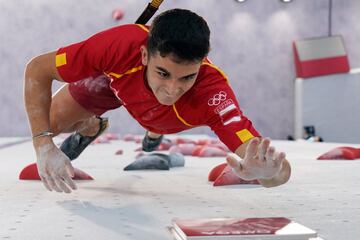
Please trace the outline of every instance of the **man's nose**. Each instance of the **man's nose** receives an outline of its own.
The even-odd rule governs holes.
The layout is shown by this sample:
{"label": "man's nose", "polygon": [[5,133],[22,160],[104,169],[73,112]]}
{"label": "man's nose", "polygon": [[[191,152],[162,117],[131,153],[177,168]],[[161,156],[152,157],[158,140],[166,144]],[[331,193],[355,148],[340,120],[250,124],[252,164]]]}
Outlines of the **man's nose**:
{"label": "man's nose", "polygon": [[172,95],[177,93],[178,91],[179,86],[178,83],[177,79],[172,79],[167,82],[166,90],[169,95]]}

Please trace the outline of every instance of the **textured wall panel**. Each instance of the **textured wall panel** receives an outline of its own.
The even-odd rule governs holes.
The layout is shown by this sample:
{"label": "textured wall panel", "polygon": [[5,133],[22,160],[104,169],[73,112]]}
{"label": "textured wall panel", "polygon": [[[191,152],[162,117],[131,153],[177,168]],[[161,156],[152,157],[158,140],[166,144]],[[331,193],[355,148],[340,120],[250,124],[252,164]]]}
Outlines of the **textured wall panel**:
{"label": "textured wall panel", "polygon": [[[168,0],[161,6],[161,10],[177,7],[188,8],[199,13],[207,19],[212,31],[212,46],[211,59],[227,73],[244,111],[262,134],[275,138],[284,138],[293,132],[293,92],[294,70],[291,44],[293,40],[328,35],[328,0],[296,0],[289,4],[282,3],[278,0],[249,0],[242,4],[229,0],[224,1],[212,0],[184,0],[180,1]],[[26,62],[36,55],[85,38],[100,30],[116,25],[111,18],[111,12],[116,7],[121,7],[126,11],[124,19],[119,23],[128,23],[133,22],[148,2],[137,0],[106,0],[52,1],[38,0],[28,1],[22,0],[0,1],[0,54],[1,58],[0,71],[1,84],[0,95],[1,106],[0,121],[1,125],[0,136],[9,136],[28,135],[29,131],[23,104],[22,89],[23,73]],[[352,68],[360,65],[360,54],[358,44],[360,29],[355,25],[357,21],[356,17],[360,4],[355,0],[340,1],[334,0],[333,33],[343,34],[348,50]],[[112,131],[141,133],[142,129],[128,115],[124,109],[110,112]],[[193,131],[199,133],[210,132],[209,127]]]}

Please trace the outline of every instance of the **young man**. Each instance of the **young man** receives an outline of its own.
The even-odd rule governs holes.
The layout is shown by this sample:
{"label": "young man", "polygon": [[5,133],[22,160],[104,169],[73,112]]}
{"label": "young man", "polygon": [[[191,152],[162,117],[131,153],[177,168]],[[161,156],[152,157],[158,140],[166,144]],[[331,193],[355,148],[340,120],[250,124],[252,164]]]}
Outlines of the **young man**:
{"label": "young man", "polygon": [[[45,187],[49,190],[68,193],[77,188],[72,180],[73,170],[70,160],[75,159],[87,145],[105,130],[108,120],[100,117],[106,111],[122,106],[148,131],[143,142],[143,150],[152,151],[159,144],[163,134],[174,133],[195,127],[208,125],[228,147],[242,159],[238,160],[232,156],[226,159],[242,179],[258,179],[263,186],[270,187],[284,184],[290,177],[290,166],[283,152],[277,152],[274,147],[270,147],[270,140],[261,138],[248,119],[242,113],[227,79],[223,72],[210,62],[206,57],[209,51],[209,42],[210,32],[206,22],[199,16],[188,10],[174,9],[165,12],[155,18],[150,28],[142,25],[131,24],[115,27],[97,34],[84,41],[61,48],[54,52],[47,53],[34,58],[28,63],[25,73],[25,103],[33,137],[33,142],[37,157],[38,170]],[[53,144],[52,137],[60,133],[76,131],[58,148]],[[53,79],[68,82],[51,98],[51,86]]]}

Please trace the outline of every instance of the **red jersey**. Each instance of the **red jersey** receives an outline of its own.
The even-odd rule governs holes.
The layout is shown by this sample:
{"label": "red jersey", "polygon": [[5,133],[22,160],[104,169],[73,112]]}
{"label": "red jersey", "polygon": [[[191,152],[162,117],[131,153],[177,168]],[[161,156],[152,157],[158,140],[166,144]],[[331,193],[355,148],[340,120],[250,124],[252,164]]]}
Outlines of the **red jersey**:
{"label": "red jersey", "polygon": [[188,91],[172,106],[163,105],[159,103],[144,78],[145,68],[142,64],[140,46],[146,46],[149,28],[143,25],[130,24],[115,27],[99,33],[84,41],[60,48],[56,56],[56,65],[59,73],[63,80],[70,83],[81,81],[85,79],[95,84],[99,77],[107,76],[110,80],[108,85],[120,105],[124,106],[131,115],[147,130],[161,134],[175,133],[199,126],[209,126],[221,140],[228,146],[230,150],[235,151],[243,142],[260,135],[252,125],[251,121],[244,116],[225,75],[220,69],[207,60],[203,61],[196,80],[192,88]]}

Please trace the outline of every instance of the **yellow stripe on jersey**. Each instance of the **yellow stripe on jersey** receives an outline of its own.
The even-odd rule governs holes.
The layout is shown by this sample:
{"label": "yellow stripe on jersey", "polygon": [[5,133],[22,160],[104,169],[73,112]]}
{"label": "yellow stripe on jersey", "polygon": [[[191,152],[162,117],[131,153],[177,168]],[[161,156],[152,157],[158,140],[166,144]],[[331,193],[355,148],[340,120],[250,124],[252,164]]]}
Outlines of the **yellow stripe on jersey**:
{"label": "yellow stripe on jersey", "polygon": [[216,66],[208,62],[204,62],[203,60],[202,65],[207,65],[213,68],[219,72],[226,80],[226,82],[229,84],[230,83],[227,76],[226,75],[223,71]]}
{"label": "yellow stripe on jersey", "polygon": [[56,67],[59,67],[67,64],[66,55],[66,53],[61,53],[63,54],[56,55],[56,60],[55,58],[56,62]]}
{"label": "yellow stripe on jersey", "polygon": [[236,134],[243,143],[254,137],[252,133],[248,130],[247,129],[243,129],[243,130],[236,132]]}
{"label": "yellow stripe on jersey", "polygon": [[190,127],[194,127],[194,126],[186,122],[179,114],[176,108],[175,104],[171,105],[173,106],[173,109],[178,119],[185,125]]}
{"label": "yellow stripe on jersey", "polygon": [[111,72],[105,75],[110,76],[112,76],[116,78],[119,78],[124,75],[122,74],[117,74],[113,72]]}
{"label": "yellow stripe on jersey", "polygon": [[144,25],[139,24],[135,24],[138,26],[144,30],[144,31],[149,32],[149,28],[148,30]]}
{"label": "yellow stripe on jersey", "polygon": [[134,68],[133,68],[125,72],[124,74],[130,74],[138,71],[142,69],[143,67],[144,66],[139,66]]}
{"label": "yellow stripe on jersey", "polygon": [[115,72],[105,73],[107,76],[112,76],[116,78],[121,78],[122,76],[136,72],[142,69],[144,67],[142,66],[138,66],[140,67],[136,67],[128,70],[124,73],[123,74],[113,73]]}

